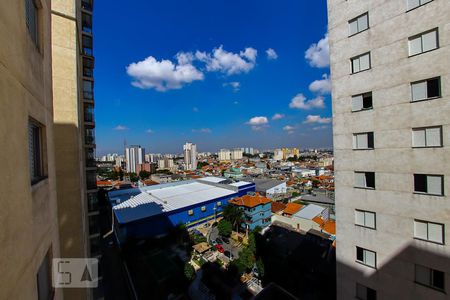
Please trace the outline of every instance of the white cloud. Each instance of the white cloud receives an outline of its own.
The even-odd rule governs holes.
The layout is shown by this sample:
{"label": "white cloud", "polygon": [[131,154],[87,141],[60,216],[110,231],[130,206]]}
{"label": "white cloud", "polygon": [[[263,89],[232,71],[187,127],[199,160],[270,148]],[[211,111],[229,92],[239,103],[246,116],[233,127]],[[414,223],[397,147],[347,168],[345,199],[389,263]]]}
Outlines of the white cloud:
{"label": "white cloud", "polygon": [[211,133],[212,131],[211,129],[207,128],[203,128],[199,129],[193,129],[192,132],[197,133]]}
{"label": "white cloud", "polygon": [[146,132],[147,133],[151,134],[154,133],[154,130],[150,129],[147,129]]}
{"label": "white cloud", "polygon": [[114,127],[114,130],[121,131],[128,130],[128,127],[121,125],[116,125],[118,126]]}
{"label": "white cloud", "polygon": [[197,107],[193,107],[193,112],[199,112],[199,108]]}
{"label": "white cloud", "polygon": [[233,104],[238,105],[240,103],[238,101],[234,101]]}
{"label": "white cloud", "polygon": [[196,59],[200,60],[206,64],[206,70],[212,72],[220,72],[224,73],[228,75],[232,75],[242,73],[246,73],[253,69],[255,65],[257,53],[256,49],[250,47],[246,48],[238,53],[229,52],[223,49],[223,46],[213,49],[212,53],[209,53],[197,51],[195,54]]}
{"label": "white cloud", "polygon": [[230,86],[232,88],[233,92],[238,92],[240,89],[240,82],[239,82],[233,81],[235,82],[227,82],[223,83],[224,88],[225,87]]}
{"label": "white cloud", "polygon": [[295,109],[300,109],[309,110],[315,108],[325,108],[324,99],[322,96],[318,96],[314,99],[308,100],[307,99],[303,94],[299,93],[293,98],[291,100],[289,107]]}
{"label": "white cloud", "polygon": [[323,74],[322,77],[324,79],[313,81],[309,86],[309,90],[314,93],[322,94],[322,95],[326,94],[330,94],[332,86],[331,81],[328,75],[327,74]]}
{"label": "white cloud", "polygon": [[314,67],[321,68],[328,67],[330,63],[329,52],[328,34],[324,34],[326,35],[321,39],[320,39],[318,43],[315,43],[310,46],[305,53],[305,57],[308,61],[311,66]]}
{"label": "white cloud", "polygon": [[245,124],[251,125],[252,130],[259,131],[267,127],[269,122],[267,117],[263,116],[257,116],[252,118]]}
{"label": "white cloud", "polygon": [[284,118],[285,116],[284,114],[276,113],[272,116],[272,120],[279,120]]}
{"label": "white cloud", "polygon": [[318,123],[319,124],[327,124],[332,122],[332,118],[323,118],[319,115],[308,115],[303,123],[308,124]]}
{"label": "white cloud", "polygon": [[154,89],[158,91],[166,91],[172,89],[179,89],[184,85],[195,81],[204,79],[204,74],[192,65],[193,55],[190,53],[178,53],[176,57],[177,59],[177,63],[167,60],[158,61],[152,56],[147,57],[145,60],[129,64],[126,69],[127,74],[135,80],[132,83],[133,86],[143,89]]}
{"label": "white cloud", "polygon": [[267,59],[271,60],[275,60],[279,57],[278,56],[275,50],[271,48],[270,48],[266,50]]}
{"label": "white cloud", "polygon": [[295,127],[290,125],[287,125],[283,127],[283,130],[286,131],[291,131],[295,130]]}
{"label": "white cloud", "polygon": [[315,131],[319,130],[323,130],[329,128],[329,126],[325,125],[323,125],[321,126],[314,127],[311,129]]}

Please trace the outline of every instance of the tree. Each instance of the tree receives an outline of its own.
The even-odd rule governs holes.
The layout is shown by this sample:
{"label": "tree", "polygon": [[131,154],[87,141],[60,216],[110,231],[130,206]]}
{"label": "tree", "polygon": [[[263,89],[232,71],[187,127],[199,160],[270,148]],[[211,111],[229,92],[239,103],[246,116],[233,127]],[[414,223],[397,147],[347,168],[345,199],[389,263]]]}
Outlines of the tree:
{"label": "tree", "polygon": [[230,204],[225,207],[223,211],[223,217],[224,219],[229,221],[237,230],[237,231],[243,220],[243,212],[240,208],[240,207]]}
{"label": "tree", "polygon": [[255,236],[253,232],[251,232],[248,237],[248,249],[253,253],[257,252],[256,251],[256,245]]}
{"label": "tree", "polygon": [[227,237],[231,235],[232,229],[232,225],[229,221],[224,219],[219,222],[217,227],[218,227],[219,234],[222,236],[227,236]]}
{"label": "tree", "polygon": [[197,167],[197,169],[202,169],[202,167],[207,166],[210,164],[207,162],[198,162]]}
{"label": "tree", "polygon": [[259,276],[261,279],[264,275],[265,271],[264,264],[261,258],[256,261],[256,266],[258,270]]}
{"label": "tree", "polygon": [[143,170],[139,172],[139,176],[142,180],[145,179],[149,178],[151,174],[151,173],[145,170]]}
{"label": "tree", "polygon": [[237,260],[233,261],[233,263],[236,267],[240,275],[252,268],[255,262],[255,257],[253,252],[247,247],[246,247],[239,253],[239,257]]}
{"label": "tree", "polygon": [[188,263],[186,263],[184,267],[184,274],[186,278],[190,281],[194,279],[195,277],[195,270],[192,265],[191,265]]}
{"label": "tree", "polygon": [[140,179],[139,178],[136,173],[132,172],[127,174],[129,175],[130,178],[130,181],[132,182],[136,182]]}

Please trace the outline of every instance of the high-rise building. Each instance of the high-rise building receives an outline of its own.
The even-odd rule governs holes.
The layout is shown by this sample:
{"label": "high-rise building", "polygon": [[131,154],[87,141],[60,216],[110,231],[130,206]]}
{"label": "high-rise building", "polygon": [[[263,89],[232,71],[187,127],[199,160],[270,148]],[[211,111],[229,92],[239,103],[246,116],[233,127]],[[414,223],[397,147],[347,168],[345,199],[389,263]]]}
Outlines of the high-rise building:
{"label": "high-rise building", "polygon": [[[57,191],[60,241],[61,245],[61,257],[93,257],[100,258],[101,254],[100,246],[101,242],[99,223],[99,209],[97,197],[95,149],[94,82],[93,72],[94,68],[92,19],[93,15],[93,0],[88,0],[51,1],[51,40],[53,99],[55,158],[57,182]],[[89,291],[84,289],[64,289],[64,299],[84,299],[91,296]],[[95,298],[98,291],[94,291]]]}
{"label": "high-rise building", "polygon": [[450,292],[450,134],[450,3],[446,0],[422,0],[356,1],[328,0],[329,36],[332,86],[337,228],[337,299],[447,299]]}
{"label": "high-rise building", "polygon": [[183,146],[185,169],[188,170],[193,170],[197,169],[197,148],[196,144],[188,143],[187,143]]}
{"label": "high-rise building", "polygon": [[53,120],[51,52],[51,0],[41,0],[38,7],[35,1],[0,1],[0,104],[0,142],[1,146],[0,157],[2,163],[0,195],[2,206],[0,213],[1,226],[0,233],[1,246],[0,251],[0,299],[49,299],[51,295],[55,299],[62,299],[62,290],[52,288],[51,277],[51,268],[52,258],[60,257],[60,248],[58,232],[58,208],[56,194],[54,131]]}
{"label": "high-rise building", "polygon": [[274,151],[274,155],[273,159],[277,161],[279,161],[283,160],[284,156],[283,151],[282,149],[275,149]]}
{"label": "high-rise building", "polygon": [[145,150],[143,147],[142,149],[140,145],[136,145],[128,147],[125,150],[126,166],[126,170],[128,173],[133,172],[131,173],[136,173],[136,166],[145,162]]}
{"label": "high-rise building", "polygon": [[228,149],[220,149],[218,153],[218,157],[219,161],[229,161],[231,158],[231,151]]}
{"label": "high-rise building", "polygon": [[234,148],[236,149],[232,149],[230,155],[231,160],[239,160],[243,158],[243,151],[239,148]]}

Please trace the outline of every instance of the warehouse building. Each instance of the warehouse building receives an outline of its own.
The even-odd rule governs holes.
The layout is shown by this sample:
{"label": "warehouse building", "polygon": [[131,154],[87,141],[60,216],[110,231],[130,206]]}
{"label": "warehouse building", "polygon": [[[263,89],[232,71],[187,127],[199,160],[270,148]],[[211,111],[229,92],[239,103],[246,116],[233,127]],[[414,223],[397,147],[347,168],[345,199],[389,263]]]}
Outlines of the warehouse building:
{"label": "warehouse building", "polygon": [[177,182],[109,192],[108,197],[113,211],[116,236],[121,243],[131,238],[145,238],[165,235],[172,227],[182,224],[191,227],[213,220],[220,216],[224,207],[228,204],[229,200],[255,191],[255,184],[247,182],[231,182],[225,179],[216,177],[209,177],[201,179]]}

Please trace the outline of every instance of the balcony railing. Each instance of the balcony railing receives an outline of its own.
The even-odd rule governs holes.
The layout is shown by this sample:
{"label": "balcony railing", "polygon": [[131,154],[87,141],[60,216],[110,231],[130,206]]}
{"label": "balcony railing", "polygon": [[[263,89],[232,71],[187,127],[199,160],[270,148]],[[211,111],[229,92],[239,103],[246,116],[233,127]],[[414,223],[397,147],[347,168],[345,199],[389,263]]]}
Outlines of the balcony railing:
{"label": "balcony railing", "polygon": [[85,122],[89,122],[93,123],[95,120],[94,114],[94,110],[93,106],[85,106],[84,113],[84,120]]}

